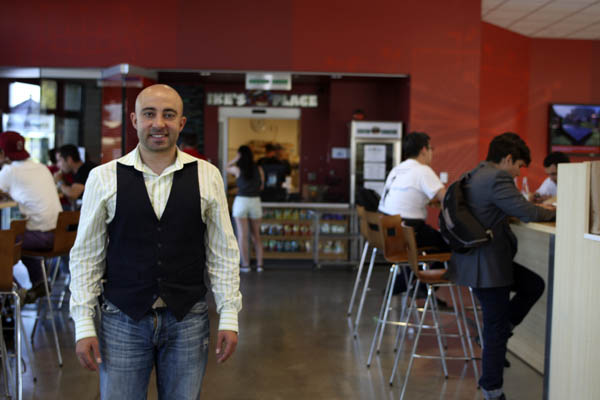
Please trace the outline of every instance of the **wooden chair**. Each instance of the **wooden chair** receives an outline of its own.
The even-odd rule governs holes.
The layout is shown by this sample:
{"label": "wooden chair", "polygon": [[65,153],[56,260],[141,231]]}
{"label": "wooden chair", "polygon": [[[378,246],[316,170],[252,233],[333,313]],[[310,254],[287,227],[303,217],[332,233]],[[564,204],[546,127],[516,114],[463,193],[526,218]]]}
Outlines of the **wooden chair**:
{"label": "wooden chair", "polygon": [[[76,239],[77,230],[72,227],[76,227],[79,221],[80,211],[63,211],[58,214],[57,225],[54,231],[54,237],[53,248],[45,251],[37,250],[23,250],[21,255],[31,257],[38,257],[42,259],[42,272],[44,277],[45,297],[47,301],[47,311],[50,315],[50,319],[52,326],[59,365],[62,366],[62,356],[59,344],[50,295],[50,291],[46,269],[46,260],[67,255],[68,255]],[[39,315],[39,311],[41,307],[38,307],[38,314],[32,331],[31,338],[32,343],[39,319],[44,317]],[[56,266],[57,270],[60,266],[60,261]]]}
{"label": "wooden chair", "polygon": [[[402,339],[399,349],[401,349],[405,338],[407,326],[411,325],[409,319],[412,312],[419,313],[416,304],[416,292],[420,284],[425,284],[427,288],[427,295],[417,327],[417,332],[415,336],[411,354],[402,389],[400,399],[404,397],[411,369],[415,358],[440,358],[444,374],[448,378],[448,372],[445,360],[453,360],[472,361],[476,382],[478,378],[477,364],[473,355],[473,348],[464,317],[464,309],[460,293],[458,293],[462,323],[459,316],[459,312],[453,289],[455,285],[445,278],[446,269],[428,269],[426,263],[424,269],[419,268],[425,258],[427,263],[434,261],[449,261],[450,253],[419,255],[413,228],[400,223],[396,219],[382,219],[381,223],[386,236],[386,246],[389,241],[397,245],[402,242],[412,271],[416,278],[416,285],[411,302],[404,321]],[[442,342],[442,333],[440,328],[439,313],[434,294],[434,287],[447,287],[451,296],[454,314],[459,334],[455,335],[444,334],[447,336],[460,337],[464,356],[448,357]],[[435,330],[440,352],[440,356],[416,354],[416,351],[423,328],[431,328]],[[433,322],[433,326],[428,326],[423,323],[430,305]],[[390,383],[392,385],[401,352],[397,351]],[[469,351],[468,353],[464,340],[465,335],[468,343]],[[465,326],[463,331],[463,322]]]}
{"label": "wooden chair", "polygon": [[[26,220],[12,220],[10,230],[0,230],[0,295],[2,298],[2,307],[7,306],[5,299],[12,296],[12,303],[14,306],[13,316],[15,323],[14,327],[15,339],[16,367],[15,376],[14,395],[18,400],[22,399],[22,345],[21,347],[23,329],[21,315],[20,300],[16,285],[13,280],[13,267],[19,260],[21,256],[22,235],[25,231]],[[9,383],[12,379],[8,353],[2,332],[3,329],[0,318],[0,350],[3,363],[3,377],[6,397],[10,397],[9,388]]]}

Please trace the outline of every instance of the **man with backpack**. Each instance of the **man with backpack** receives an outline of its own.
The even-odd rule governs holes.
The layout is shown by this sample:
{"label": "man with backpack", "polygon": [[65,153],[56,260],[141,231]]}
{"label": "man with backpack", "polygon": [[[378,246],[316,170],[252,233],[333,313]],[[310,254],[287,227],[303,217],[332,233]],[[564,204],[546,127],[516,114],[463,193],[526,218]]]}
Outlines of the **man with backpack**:
{"label": "man with backpack", "polygon": [[[534,221],[550,221],[555,219],[555,210],[551,207],[536,206],[525,199],[514,184],[514,178],[519,175],[519,170],[530,163],[530,152],[525,142],[515,133],[504,133],[494,138],[490,144],[486,161],[481,162],[470,174],[463,186],[465,201],[474,216],[485,229],[491,230],[491,240],[462,252],[453,252],[449,273],[451,279],[460,285],[471,286],[481,305],[484,323],[482,364],[483,370],[479,384],[486,399],[506,399],[503,390],[503,371],[508,338],[512,335],[513,328],[521,322],[543,293],[545,284],[540,276],[513,261],[517,251],[517,240],[509,225],[509,217],[516,217],[525,222]],[[511,292],[516,292],[515,296],[510,297]]]}

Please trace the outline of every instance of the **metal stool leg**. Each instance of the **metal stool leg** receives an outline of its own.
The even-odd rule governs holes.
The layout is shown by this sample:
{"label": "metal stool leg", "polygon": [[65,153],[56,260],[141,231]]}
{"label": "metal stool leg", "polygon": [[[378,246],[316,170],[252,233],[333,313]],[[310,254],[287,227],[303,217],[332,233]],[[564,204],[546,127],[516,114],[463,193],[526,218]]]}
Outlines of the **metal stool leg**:
{"label": "metal stool leg", "polygon": [[0,317],[0,332],[2,335],[0,338],[0,356],[2,357],[3,371],[2,376],[3,374],[4,392],[4,397],[9,398],[10,396],[9,385],[9,381],[12,381],[12,377],[10,371],[10,364],[7,350],[6,345],[4,338],[4,328]]}
{"label": "metal stool leg", "polygon": [[58,310],[61,310],[63,305],[64,300],[66,296],[66,293],[70,283],[71,277],[70,273],[68,273],[65,278],[65,286],[62,290],[60,295],[59,300],[57,307]]}
{"label": "metal stool leg", "polygon": [[[407,303],[408,303],[409,295],[410,290],[408,290],[413,283],[412,282],[414,274],[411,269],[409,276],[407,276],[406,272],[406,268],[402,268],[402,272],[406,283],[407,290],[402,296],[402,306],[401,304],[402,309],[401,314],[400,321],[403,322],[405,318],[405,314],[408,310]],[[399,325],[396,336],[394,347],[394,352],[397,352],[399,348],[399,343],[402,332],[403,325]],[[418,319],[416,321],[418,324]]]}
{"label": "metal stool leg", "polygon": [[[461,314],[462,314],[463,324],[465,327],[468,345],[473,366],[474,372],[474,376],[477,383],[479,380],[479,376],[477,364],[476,360],[474,356],[474,352],[470,334],[466,319],[466,315],[463,301],[460,292],[458,298]],[[477,312],[476,308],[474,312]]]}
{"label": "metal stool leg", "polygon": [[475,298],[473,294],[472,287],[469,287],[469,292],[471,299],[473,310],[475,320],[477,329],[477,334],[478,334],[481,347],[483,349],[484,343],[483,345],[483,340],[481,324],[480,322],[478,310],[476,303]]}
{"label": "metal stool leg", "polygon": [[347,316],[351,316],[356,294],[358,290],[359,285],[365,260],[369,244],[367,240],[364,245],[359,266],[356,277],[351,298],[347,312]]}
{"label": "metal stool leg", "polygon": [[[46,298],[48,310],[47,311],[50,315],[50,319],[52,327],[59,365],[61,368],[63,364],[61,351],[59,343],[55,320],[50,297],[50,290],[48,284],[48,280],[46,272],[45,260],[43,258],[42,263],[42,270],[46,294]],[[33,341],[33,337],[37,323],[37,319],[34,324],[34,328],[32,332],[32,343]]]}
{"label": "metal stool leg", "polygon": [[393,295],[393,290],[397,276],[399,265],[395,264],[392,279],[388,290],[387,299],[383,320],[380,332],[376,350],[378,355],[380,352],[381,345],[383,338],[384,332],[386,327],[390,310],[391,302]]}
{"label": "metal stool leg", "polygon": [[374,263],[377,251],[377,248],[373,247],[370,261],[369,266],[365,280],[358,309],[357,314],[355,321],[354,332],[354,337],[357,337],[359,324],[361,319],[362,312],[371,277],[374,266]]}
{"label": "metal stool leg", "polygon": [[386,286],[385,292],[383,297],[379,315],[377,320],[376,327],[373,337],[371,345],[368,359],[367,363],[367,367],[370,367],[379,331],[384,325],[383,321],[384,315],[387,309],[387,300],[391,292],[396,271],[396,265],[393,265],[390,269]]}
{"label": "metal stool leg", "polygon": [[[397,349],[393,367],[389,382],[392,387],[394,378],[395,378],[400,357],[403,347],[406,336],[407,329],[410,324],[410,319],[414,308],[416,308],[416,298],[417,292],[420,282],[418,279],[415,279],[415,286],[409,307],[404,314],[406,315],[406,319],[401,321],[403,322],[402,327],[402,333],[400,343],[397,347]],[[417,317],[416,321],[418,326],[419,320]],[[411,273],[411,279],[412,277],[412,271]]]}
{"label": "metal stool leg", "polygon": [[23,386],[22,381],[22,373],[23,369],[22,360],[22,332],[23,328],[21,314],[20,303],[20,299],[15,287],[13,290],[13,296],[15,304],[15,335],[16,339],[15,348],[16,358],[15,395],[18,400],[22,400],[23,396],[22,389]]}
{"label": "metal stool leg", "polygon": [[[433,300],[435,297],[433,286],[428,284],[427,286],[428,292],[428,298],[431,298],[432,315],[434,322],[434,326],[436,333],[440,354],[443,370],[446,379],[448,375],[446,360],[445,347],[442,338],[443,338],[438,317],[437,303]],[[424,307],[423,314],[425,314],[426,310]]]}
{"label": "metal stool leg", "polygon": [[464,335],[468,333],[468,329],[467,331],[465,327],[465,333],[463,333],[462,324],[460,321],[461,317],[460,317],[453,288],[453,285],[449,285],[448,288],[452,301],[453,308],[454,312],[453,311],[457,325],[459,335],[464,356],[469,357],[467,352],[466,343],[465,345]]}
{"label": "metal stool leg", "polygon": [[430,300],[429,289],[428,294],[423,310],[413,345],[411,355],[407,369],[400,397],[400,400],[404,398],[405,393],[408,380],[414,360],[414,358],[423,326],[426,313]]}

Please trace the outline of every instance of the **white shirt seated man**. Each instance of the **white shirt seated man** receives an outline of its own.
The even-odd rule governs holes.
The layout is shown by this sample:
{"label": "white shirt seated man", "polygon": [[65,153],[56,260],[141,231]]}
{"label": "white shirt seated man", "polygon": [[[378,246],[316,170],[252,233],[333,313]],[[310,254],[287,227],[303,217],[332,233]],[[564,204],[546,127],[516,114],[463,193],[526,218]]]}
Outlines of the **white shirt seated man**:
{"label": "white shirt seated man", "polygon": [[543,161],[544,168],[548,176],[539,187],[534,194],[533,199],[534,203],[539,203],[551,198],[556,197],[557,191],[557,168],[559,163],[569,163],[570,161],[569,157],[565,154],[561,152],[552,152]]}
{"label": "white shirt seated man", "polygon": [[441,235],[437,230],[425,223],[427,216],[427,206],[430,201],[435,200],[442,201],[446,191],[445,187],[431,167],[433,148],[430,144],[430,138],[426,133],[414,132],[403,137],[403,154],[406,159],[391,170],[386,180],[383,193],[379,206],[379,212],[390,215],[400,215],[406,224],[415,228],[416,239],[419,246],[432,246],[437,248],[441,251],[446,251],[448,248]]}
{"label": "white shirt seated man", "polygon": [[[56,227],[58,215],[62,209],[58,195],[51,172],[46,166],[31,159],[24,146],[25,140],[19,133],[10,131],[0,133],[0,163],[3,167],[0,171],[0,191],[8,194],[18,204],[19,210],[23,216],[27,217],[26,231],[23,237],[22,249],[33,250],[44,250],[52,248],[54,239],[53,231]],[[22,261],[28,271],[32,287],[26,294],[25,302],[30,303],[46,293],[43,283],[42,263],[40,259],[22,256]]]}

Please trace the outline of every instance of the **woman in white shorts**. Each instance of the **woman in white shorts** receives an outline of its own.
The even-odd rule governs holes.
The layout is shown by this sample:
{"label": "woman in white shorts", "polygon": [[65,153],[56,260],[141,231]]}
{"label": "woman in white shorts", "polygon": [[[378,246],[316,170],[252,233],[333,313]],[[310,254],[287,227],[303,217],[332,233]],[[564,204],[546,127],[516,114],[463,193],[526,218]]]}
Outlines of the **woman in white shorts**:
{"label": "woman in white shorts", "polygon": [[260,194],[263,188],[264,180],[264,173],[261,167],[256,164],[251,149],[247,146],[241,146],[238,150],[237,157],[229,162],[226,168],[227,172],[235,176],[238,192],[233,202],[232,212],[236,225],[237,237],[241,255],[241,260],[240,271],[245,272],[250,271],[249,238],[251,238],[254,244],[257,267],[258,272],[263,271],[263,252],[262,241],[260,237],[260,229],[262,213]]}

